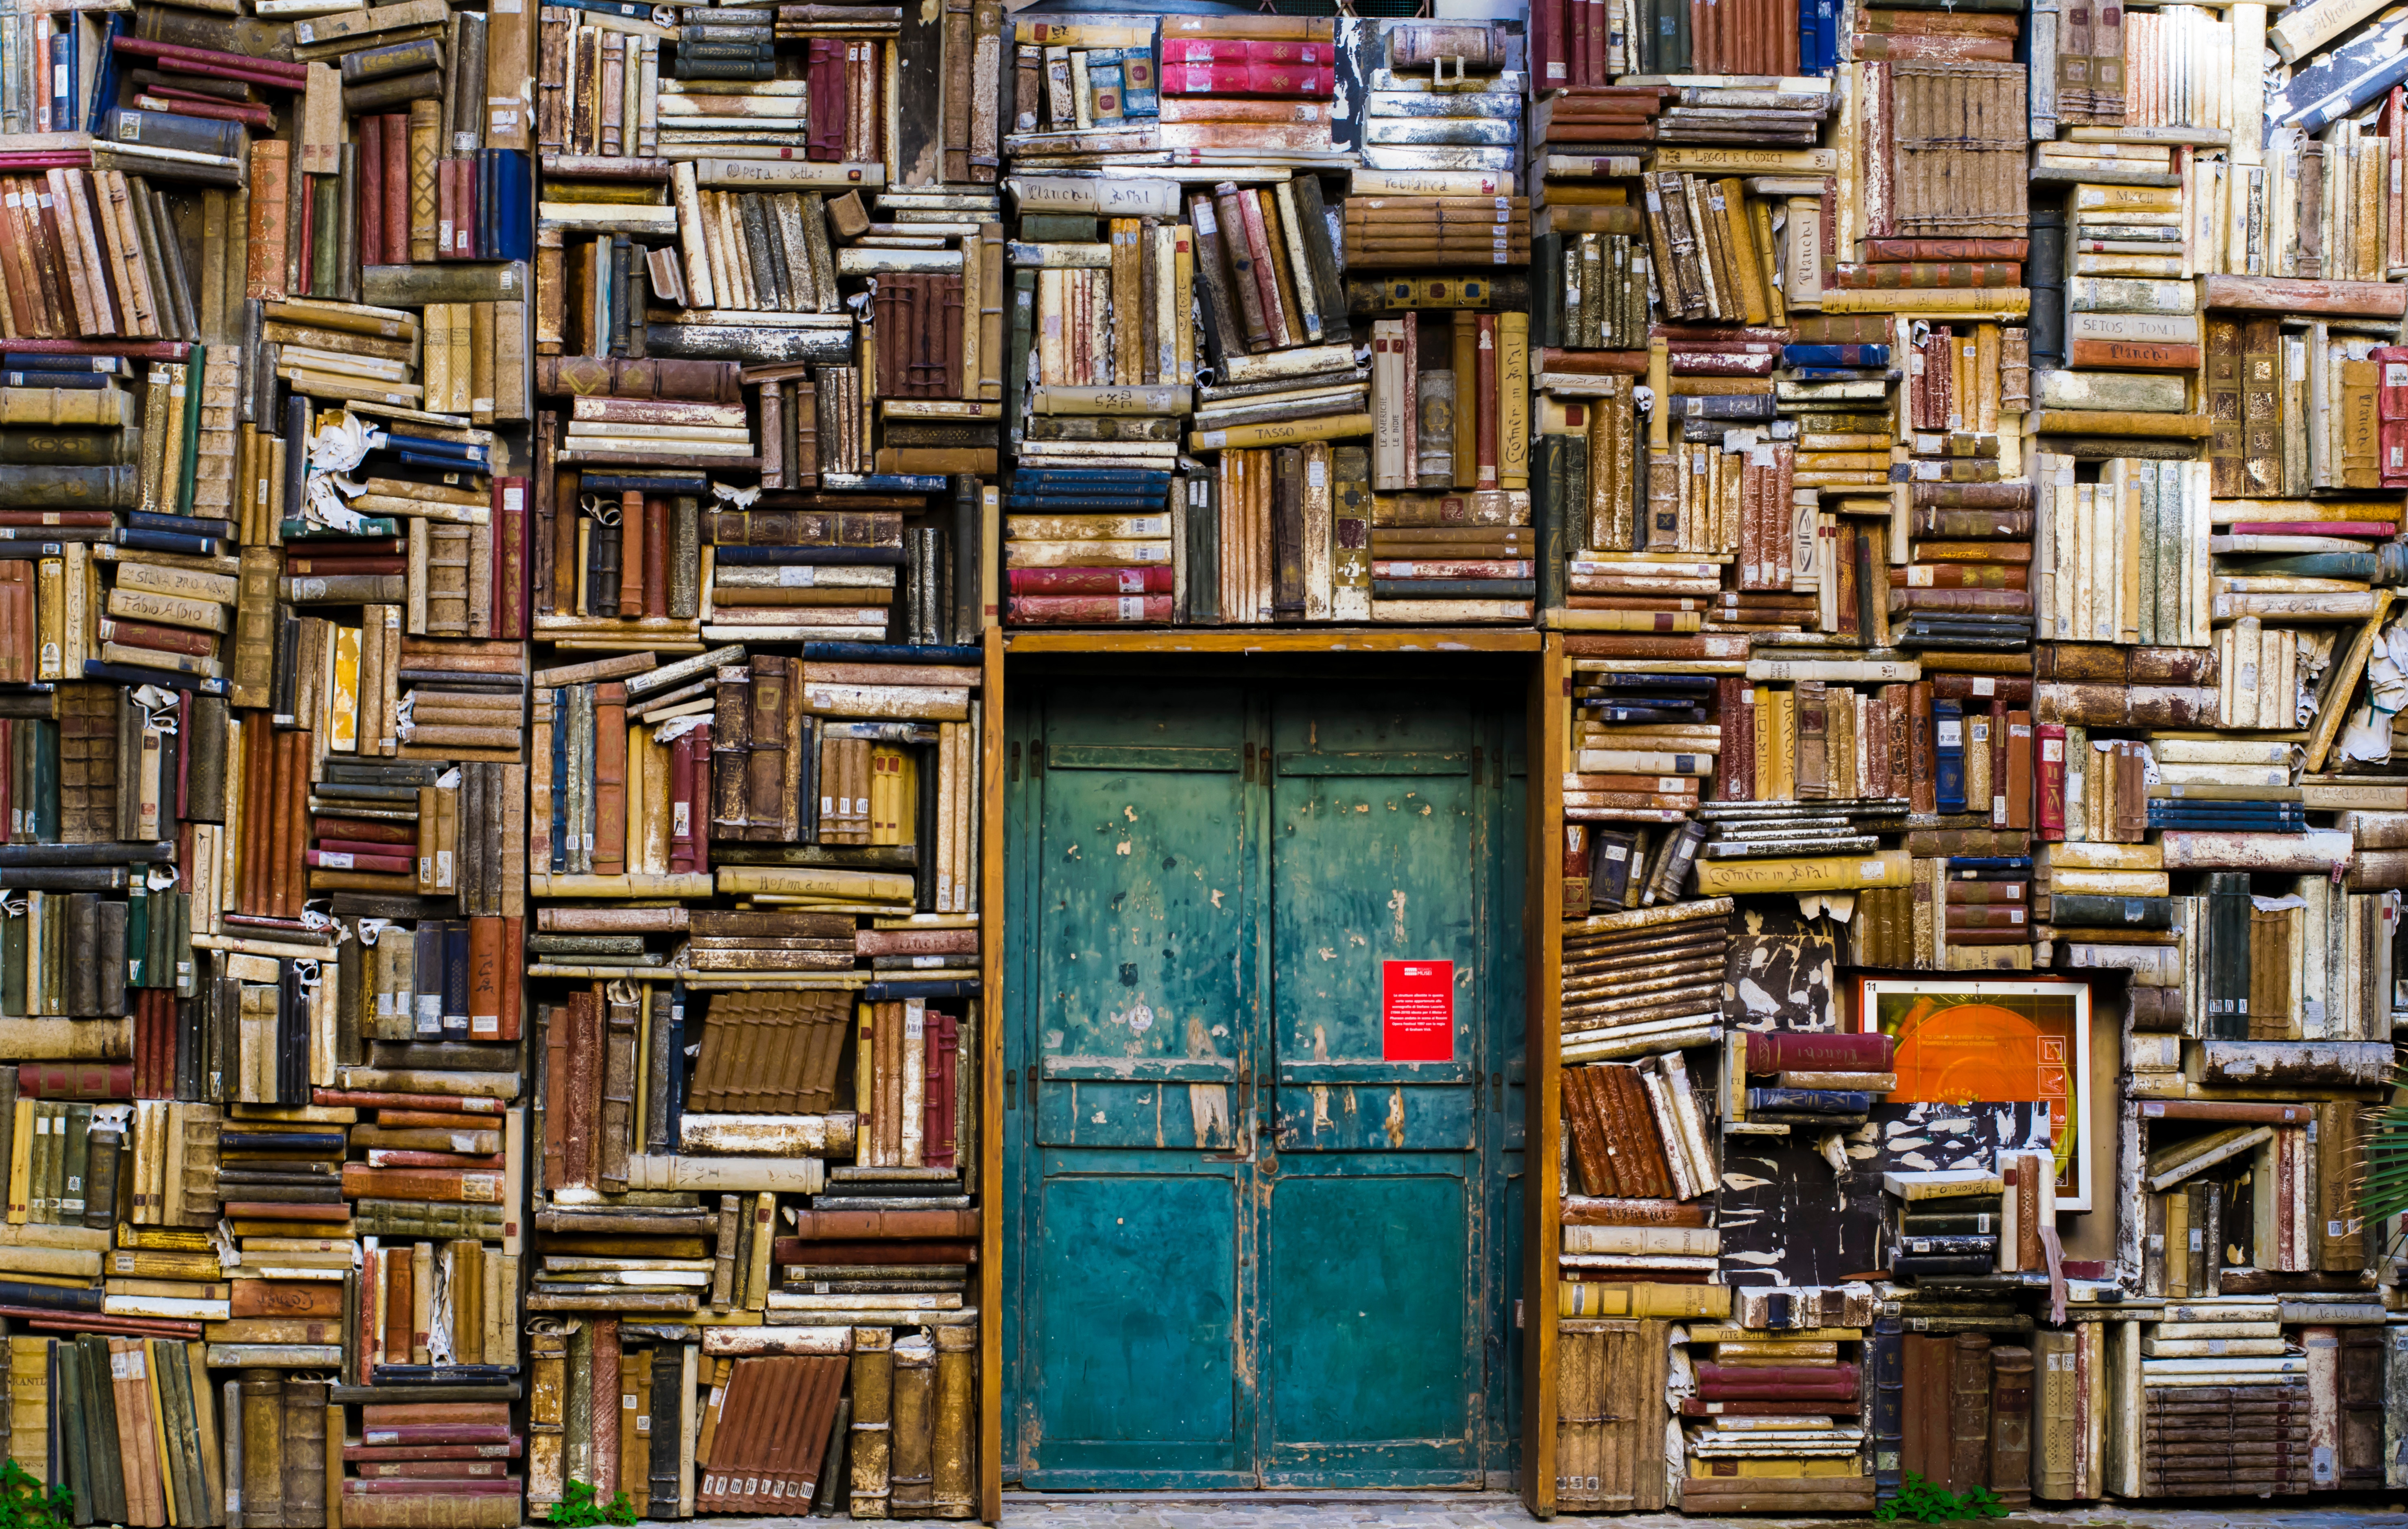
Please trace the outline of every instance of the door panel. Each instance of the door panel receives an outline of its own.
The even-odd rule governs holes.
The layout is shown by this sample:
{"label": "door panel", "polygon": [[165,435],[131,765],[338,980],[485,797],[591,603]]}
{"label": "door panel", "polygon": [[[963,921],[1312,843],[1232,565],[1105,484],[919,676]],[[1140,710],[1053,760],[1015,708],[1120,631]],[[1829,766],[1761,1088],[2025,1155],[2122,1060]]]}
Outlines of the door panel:
{"label": "door panel", "polygon": [[1240,1201],[1234,1176],[1096,1172],[1066,1161],[1045,1178],[1038,1209],[1040,1277],[1030,1287],[1038,1301],[1029,1328],[1038,1336],[1039,1439],[1048,1453],[1063,1450],[1090,1469],[1134,1469],[1187,1473],[1233,1471],[1239,1463],[1238,1389],[1230,1332],[1239,1307],[1233,1259]]}
{"label": "door panel", "polygon": [[[1499,847],[1518,836],[1519,785],[1503,789],[1499,717],[1469,693],[1067,685],[1016,697],[1007,853],[1011,906],[1006,1066],[1027,1081],[1027,1113],[1005,1118],[1012,1308],[1002,1314],[1016,1429],[1006,1474],[1037,1488],[1474,1485],[1502,1463],[1496,1430],[1509,1277],[1498,1262],[1506,1134],[1504,1033],[1520,1031],[1519,975],[1493,970],[1520,959],[1519,881],[1500,878]],[[1386,960],[1453,961],[1447,1060],[1385,1060],[1381,983]],[[1498,887],[1512,888],[1514,917],[1498,916]]]}
{"label": "door panel", "polygon": [[1266,1239],[1266,1323],[1271,1446],[1265,1477],[1276,1483],[1370,1484],[1472,1484],[1469,1432],[1483,1388],[1466,1334],[1476,1321],[1472,1190],[1461,1175],[1427,1174],[1318,1176],[1280,1178],[1272,1189]]}
{"label": "door panel", "polygon": [[[1467,700],[1450,697],[1322,693],[1283,697],[1274,706],[1275,769],[1269,829],[1272,1020],[1277,1066],[1277,1157],[1265,1243],[1268,1480],[1337,1484],[1477,1484],[1476,1425],[1485,1403],[1478,1314],[1491,1283],[1477,1262],[1486,1208],[1478,1192],[1483,1032],[1482,972],[1488,805],[1473,767],[1486,754],[1484,728]],[[1452,1027],[1443,1061],[1388,1061],[1382,1010],[1387,962],[1452,963]]]}

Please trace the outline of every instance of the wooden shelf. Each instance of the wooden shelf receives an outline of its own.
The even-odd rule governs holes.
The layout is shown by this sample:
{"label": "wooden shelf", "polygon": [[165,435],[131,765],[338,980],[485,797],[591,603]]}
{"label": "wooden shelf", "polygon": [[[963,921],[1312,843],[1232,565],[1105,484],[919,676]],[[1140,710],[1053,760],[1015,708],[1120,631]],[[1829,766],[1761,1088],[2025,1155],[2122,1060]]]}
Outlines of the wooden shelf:
{"label": "wooden shelf", "polygon": [[1135,630],[1033,628],[1004,630],[1002,643],[1009,653],[1259,654],[1485,652],[1539,653],[1543,634],[1528,627],[1173,627]]}

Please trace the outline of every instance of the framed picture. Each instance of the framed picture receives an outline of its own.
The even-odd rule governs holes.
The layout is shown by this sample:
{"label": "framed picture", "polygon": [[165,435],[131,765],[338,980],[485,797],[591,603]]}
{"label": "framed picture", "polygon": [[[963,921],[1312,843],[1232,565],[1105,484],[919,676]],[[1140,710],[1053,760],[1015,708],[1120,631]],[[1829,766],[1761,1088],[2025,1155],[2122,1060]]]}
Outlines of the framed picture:
{"label": "framed picture", "polygon": [[2050,1135],[2057,1167],[2057,1205],[2063,1212],[2093,1209],[2093,1175],[2089,1147],[2095,1129],[2088,1080],[2090,995],[2086,983],[2046,977],[1967,980],[1858,978],[1857,1029],[1895,1036],[1898,1089],[1886,1097],[1891,1103],[2042,1103],[2050,1108]]}

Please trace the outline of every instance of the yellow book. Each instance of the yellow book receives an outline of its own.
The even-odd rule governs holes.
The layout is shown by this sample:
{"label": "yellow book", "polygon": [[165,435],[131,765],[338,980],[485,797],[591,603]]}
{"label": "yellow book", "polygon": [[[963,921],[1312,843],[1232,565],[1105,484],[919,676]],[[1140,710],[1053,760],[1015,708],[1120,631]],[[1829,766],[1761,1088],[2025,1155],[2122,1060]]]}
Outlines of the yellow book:
{"label": "yellow book", "polygon": [[1199,452],[1258,448],[1372,435],[1373,418],[1368,411],[1191,432],[1189,449]]}
{"label": "yellow book", "polygon": [[141,1382],[146,1389],[151,1437],[154,1448],[153,1463],[145,1467],[146,1475],[155,1481],[164,1500],[168,1523],[184,1521],[188,1507],[179,1503],[177,1474],[172,1463],[160,1373],[162,1355],[172,1355],[174,1363],[184,1363],[184,1354],[180,1343],[165,1339],[136,1340],[129,1356],[142,1363]]}
{"label": "yellow book", "polygon": [[1821,298],[1823,311],[1827,313],[1892,313],[1946,315],[1979,315],[2003,319],[2020,319],[2028,316],[2030,302],[2028,288],[1930,288],[1877,290],[1827,289]]}
{"label": "yellow book", "polygon": [[2034,428],[2042,433],[2102,435],[2159,438],[2206,439],[2213,424],[2207,415],[2176,414],[2122,411],[2043,409],[2036,411]]}
{"label": "yellow book", "polygon": [[47,1393],[48,1340],[42,1336],[21,1336],[7,1338],[10,1431],[8,1438],[8,1457],[36,1479],[47,1479],[49,1445]]}
{"label": "yellow book", "polygon": [[15,1105],[6,1215],[7,1222],[13,1225],[27,1224],[30,1191],[31,1158],[35,1133],[36,1099],[20,1097]]}
{"label": "yellow book", "polygon": [[1902,848],[1868,855],[1833,855],[1756,860],[1699,860],[1696,866],[1698,891],[1702,896],[1860,889],[1868,887],[1903,887],[1912,885],[1912,860]]}
{"label": "yellow book", "polygon": [[1596,1318],[1727,1319],[1730,1309],[1731,1287],[1563,1281],[1557,1285],[1559,1318]]}
{"label": "yellow book", "polygon": [[1854,1454],[1843,1456],[1729,1459],[1690,1457],[1688,1473],[1692,1479],[1854,1479],[1861,1476],[1861,1463]]}
{"label": "yellow book", "polygon": [[749,1267],[745,1275],[746,1310],[764,1311],[770,1284],[771,1258],[777,1226],[775,1210],[777,1197],[774,1191],[758,1191],[752,1209],[755,1220]]}
{"label": "yellow book", "polygon": [[1529,477],[1528,317],[1526,312],[1510,311],[1498,314],[1498,454],[1499,487],[1506,490],[1527,489]]}
{"label": "yellow book", "polygon": [[361,656],[361,628],[339,625],[334,628],[334,658],[328,700],[327,746],[330,750],[350,753],[358,750],[359,686]]}
{"label": "yellow book", "polygon": [[910,874],[811,867],[720,866],[715,873],[718,892],[729,895],[781,895],[882,902],[910,902],[915,891]]}
{"label": "yellow book", "polygon": [[37,660],[37,679],[54,682],[67,677],[64,666],[64,558],[38,559],[36,600],[38,656]]}

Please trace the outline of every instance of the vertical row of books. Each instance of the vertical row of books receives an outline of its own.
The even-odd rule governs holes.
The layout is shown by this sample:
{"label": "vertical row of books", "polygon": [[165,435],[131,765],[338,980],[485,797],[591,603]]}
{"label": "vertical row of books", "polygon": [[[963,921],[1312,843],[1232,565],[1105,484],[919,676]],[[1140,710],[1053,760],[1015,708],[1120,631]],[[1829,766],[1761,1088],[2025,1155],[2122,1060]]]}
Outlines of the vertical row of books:
{"label": "vertical row of books", "polygon": [[950,6],[543,7],[535,58],[535,326],[528,814],[510,829],[530,871],[531,1132],[525,1438],[528,1513],[591,1497],[656,1520],[721,1513],[955,1519],[975,1515],[981,899],[983,637],[998,601],[982,552],[998,528],[1006,359],[997,81],[1009,73],[1001,7],[983,0]]}
{"label": "vertical row of books", "polygon": [[[2361,7],[2102,9],[2023,5],[1604,8],[1541,1],[1531,15],[1532,381],[1539,622],[1562,631],[1572,674],[1564,730],[1559,1505],[1598,1510],[1669,1506],[1645,1462],[1670,1341],[1701,1342],[1679,1505],[1691,1509],[1862,1510],[1915,1480],[2020,1501],[2330,1491],[2385,1479],[2386,1349],[2400,1270],[2383,1248],[2375,1106],[2394,1049],[2396,916],[2408,810],[2386,706],[2401,511],[2391,382],[2402,331],[2401,38]],[[2089,1088],[2069,1088],[2070,1054],[1975,1093],[2015,1112],[1931,1161],[1891,1161],[1883,1144],[1963,1106],[1929,1047],[1997,1044],[2009,1012],[1955,1013],[2077,991]],[[1830,1230],[1800,1235],[1791,1212],[1836,1192]],[[1692,1114],[1713,1155],[1681,1172]]]}
{"label": "vertical row of books", "polygon": [[1532,610],[1526,442],[1528,203],[1515,195],[1525,83],[1522,28],[1302,18],[1111,15],[1015,22],[1007,188],[1018,215],[1009,253],[1013,306],[1005,427],[1013,447],[1001,554],[1007,623],[1019,625],[1528,622]]}
{"label": "vertical row of books", "polygon": [[[12,17],[0,94],[9,180],[3,459],[11,465],[8,632],[25,660],[5,677],[10,763],[8,1077],[11,1456],[73,1494],[78,1522],[215,1524],[230,1510],[284,1524],[517,1523],[518,1231],[523,863],[499,825],[523,813],[526,535],[523,473],[531,195],[526,123],[531,28],[516,10],[286,6],[274,17],[168,7]],[[18,67],[63,45],[70,65],[46,95]]]}

